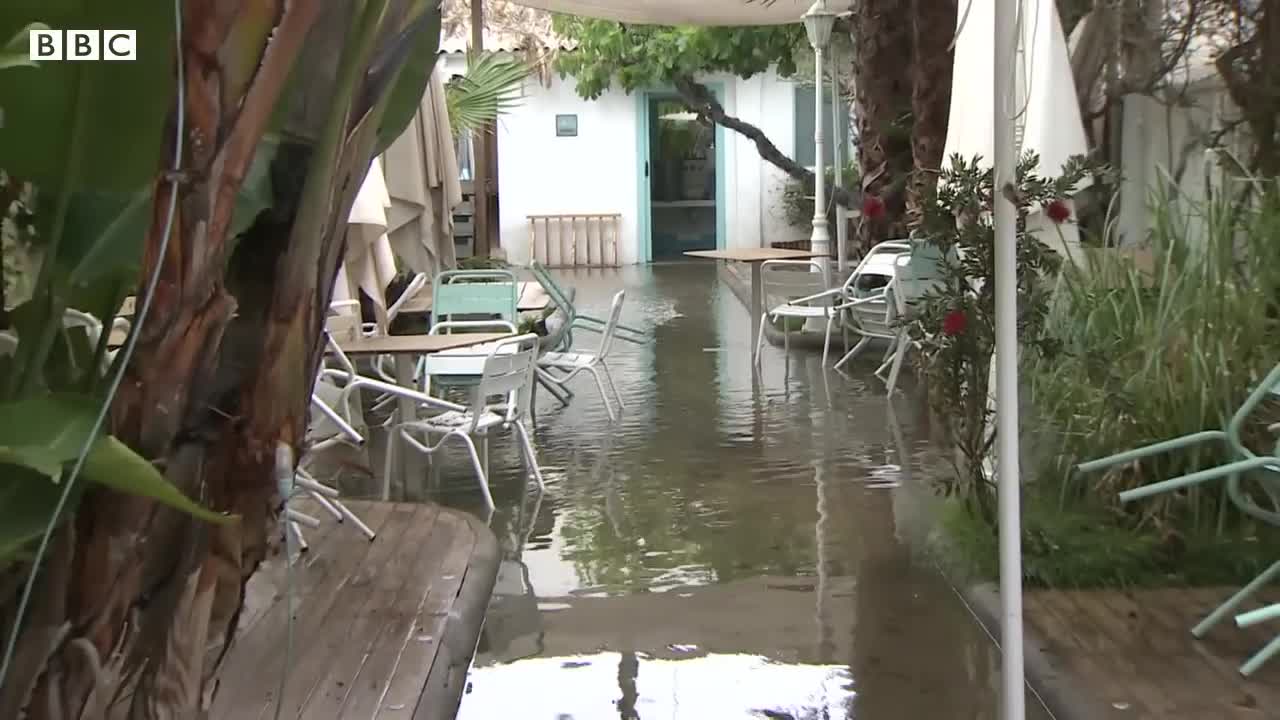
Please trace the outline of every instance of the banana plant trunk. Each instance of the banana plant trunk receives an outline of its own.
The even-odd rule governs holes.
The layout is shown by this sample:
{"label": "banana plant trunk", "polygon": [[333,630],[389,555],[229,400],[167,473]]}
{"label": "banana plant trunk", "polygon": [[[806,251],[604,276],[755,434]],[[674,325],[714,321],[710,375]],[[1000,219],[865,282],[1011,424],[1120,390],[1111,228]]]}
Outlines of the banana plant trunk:
{"label": "banana plant trunk", "polygon": [[[86,496],[74,518],[56,533],[40,573],[9,676],[0,690],[0,718],[204,718],[216,687],[216,676],[243,607],[245,584],[278,544],[282,501],[276,477],[291,474],[305,434],[312,383],[321,356],[324,315],[345,245],[345,218],[379,143],[379,113],[409,54],[415,17],[431,16],[438,39],[439,4],[409,0],[184,0],[185,121],[180,173],[159,172],[141,272],[142,286],[158,271],[155,295],[110,414],[110,432],[161,467],[169,480],[206,507],[239,515],[238,523],[211,526],[142,498],[95,490]],[[237,197],[282,102],[291,101],[291,129],[314,129],[315,142],[284,142],[271,163],[274,202],[239,239],[230,235]],[[170,119],[166,164],[174,153],[175,113]],[[167,247],[164,242],[171,198],[177,206]],[[0,608],[0,627],[11,625],[8,608]],[[309,103],[298,100],[319,88],[324,91]]]}

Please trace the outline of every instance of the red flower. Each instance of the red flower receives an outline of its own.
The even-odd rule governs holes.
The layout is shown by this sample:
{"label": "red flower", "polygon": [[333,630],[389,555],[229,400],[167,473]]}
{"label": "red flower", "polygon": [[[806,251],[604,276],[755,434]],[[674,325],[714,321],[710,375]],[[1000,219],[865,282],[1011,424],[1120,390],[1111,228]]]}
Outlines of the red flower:
{"label": "red flower", "polygon": [[867,195],[863,197],[862,212],[863,217],[871,220],[875,220],[884,216],[885,212],[885,205],[883,200],[879,197],[875,195]]}
{"label": "red flower", "polygon": [[951,311],[944,317],[942,325],[942,332],[948,336],[956,336],[962,334],[965,330],[967,326],[967,314],[962,310],[957,309]]}
{"label": "red flower", "polygon": [[1055,199],[1045,205],[1045,211],[1050,220],[1057,224],[1061,224],[1071,219],[1071,211],[1066,202],[1060,199]]}

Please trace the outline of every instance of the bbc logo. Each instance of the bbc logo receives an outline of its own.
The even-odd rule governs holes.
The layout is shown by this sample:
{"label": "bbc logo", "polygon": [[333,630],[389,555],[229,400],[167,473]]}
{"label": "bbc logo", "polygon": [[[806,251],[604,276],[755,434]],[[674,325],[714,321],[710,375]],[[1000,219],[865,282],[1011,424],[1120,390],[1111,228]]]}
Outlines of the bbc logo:
{"label": "bbc logo", "polygon": [[29,56],[32,61],[136,61],[136,30],[31,30],[29,40]]}

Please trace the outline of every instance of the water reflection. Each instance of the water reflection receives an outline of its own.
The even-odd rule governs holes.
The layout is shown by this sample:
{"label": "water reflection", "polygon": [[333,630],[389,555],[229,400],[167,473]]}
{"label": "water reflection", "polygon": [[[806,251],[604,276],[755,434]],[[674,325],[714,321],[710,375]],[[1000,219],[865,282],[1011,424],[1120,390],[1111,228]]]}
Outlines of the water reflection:
{"label": "water reflection", "polygon": [[[538,505],[522,476],[518,456],[495,444],[491,471],[498,508],[491,527],[505,541],[502,573],[460,716],[466,720],[506,717],[551,718],[940,718],[967,720],[995,718],[998,655],[930,564],[918,562],[916,541],[928,530],[929,477],[939,466],[913,402],[887,400],[872,367],[854,366],[848,378],[821,370],[818,355],[767,348],[758,369],[751,362],[750,318],[710,264],[674,264],[565,274],[585,312],[601,316],[615,291],[627,289],[626,323],[653,331],[653,342],[644,346],[616,344],[611,364],[628,408],[618,423],[610,425],[598,397],[584,391],[566,408],[541,395],[535,439],[549,489]],[[460,458],[450,458],[434,496],[457,507],[480,509],[473,482]]]}
{"label": "water reflection", "polygon": [[[847,667],[832,665],[782,664],[759,655],[708,655],[694,659],[668,660],[633,652],[596,654],[531,660],[491,668],[475,676],[464,708],[467,717],[503,718],[508,717],[584,720],[591,718],[617,718],[621,720],[767,718],[803,720],[846,717],[855,700],[854,681]],[[518,715],[511,714],[514,707],[521,708]]]}

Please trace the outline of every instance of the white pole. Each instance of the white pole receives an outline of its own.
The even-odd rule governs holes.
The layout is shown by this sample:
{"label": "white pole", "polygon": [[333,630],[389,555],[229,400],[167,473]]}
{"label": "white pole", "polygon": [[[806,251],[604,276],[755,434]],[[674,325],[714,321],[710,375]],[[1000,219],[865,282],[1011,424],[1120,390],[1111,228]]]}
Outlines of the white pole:
{"label": "white pole", "polygon": [[830,238],[826,216],[825,178],[824,117],[824,47],[814,44],[815,58],[815,184],[814,215],[812,223],[811,250],[818,255],[818,259],[823,271],[823,287],[831,287],[829,262],[830,248]]}
{"label": "white pole", "polygon": [[1016,208],[1003,191],[1007,184],[1016,188],[1013,77],[1017,41],[1016,14],[1018,0],[996,0],[994,10],[994,101],[993,106],[994,160],[995,309],[997,410],[997,472],[999,509],[1000,592],[1002,609],[1001,643],[1002,647],[1002,720],[1024,720],[1025,713],[1022,608],[1018,394],[1017,361]]}
{"label": "white pole", "polygon": [[[836,53],[833,44],[830,54],[830,70],[833,102],[832,139],[834,175],[834,188],[843,188],[843,168],[844,162],[843,153],[845,146],[844,128],[841,124],[843,101],[839,94],[838,73]],[[840,282],[844,281],[848,270],[846,256],[848,228],[847,209],[842,205],[836,204],[835,210],[837,223],[836,234],[837,269]]]}

